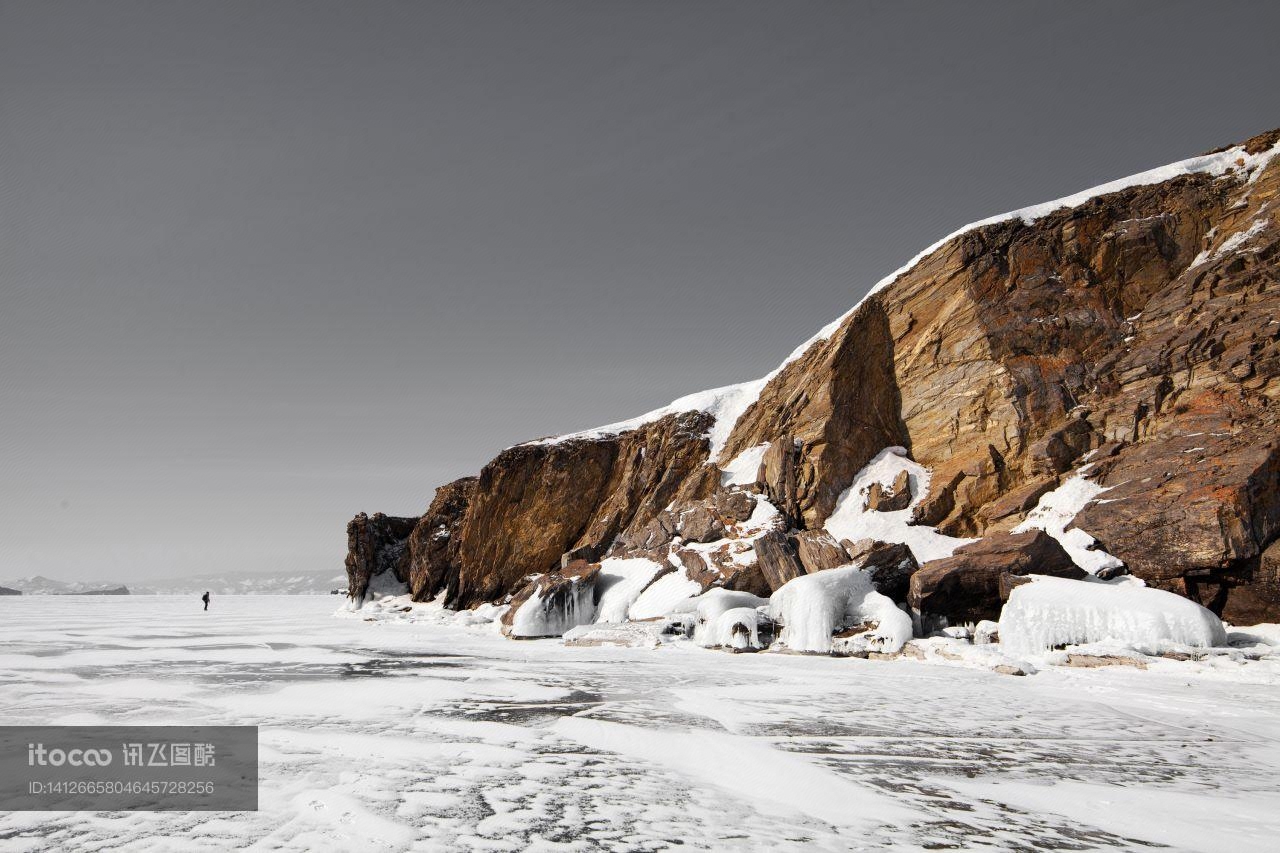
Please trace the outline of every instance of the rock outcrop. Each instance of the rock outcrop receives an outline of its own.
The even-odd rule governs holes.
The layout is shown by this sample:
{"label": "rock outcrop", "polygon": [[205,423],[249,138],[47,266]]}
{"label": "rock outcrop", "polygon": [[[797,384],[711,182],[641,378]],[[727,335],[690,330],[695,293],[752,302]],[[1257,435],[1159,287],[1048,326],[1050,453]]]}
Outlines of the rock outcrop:
{"label": "rock outcrop", "polygon": [[1002,589],[1002,576],[1038,574],[1081,579],[1086,576],[1057,541],[1044,531],[1036,530],[1020,534],[995,533],[974,543],[961,547],[950,557],[925,563],[910,577],[908,603],[925,617],[943,617],[951,623],[974,622],[999,619],[1001,601],[1008,598],[1007,585]]}
{"label": "rock outcrop", "polygon": [[420,520],[414,517],[394,517],[379,513],[369,516],[361,512],[347,525],[348,553],[345,561],[349,582],[349,596],[356,601],[362,601],[368,591],[371,579],[377,575],[388,574],[399,583],[408,583],[408,539]]}
{"label": "rock outcrop", "polygon": [[[1011,534],[1067,483],[1084,476],[1106,491],[1059,521],[1082,530],[1147,584],[1193,598],[1235,622],[1280,620],[1280,581],[1275,546],[1280,530],[1280,161],[1280,131],[1073,198],[972,225],[925,251],[762,381],[693,396],[629,424],[507,448],[474,477],[444,486],[421,519],[358,516],[348,528],[350,593],[362,597],[372,576],[389,572],[421,600],[443,593],[451,608],[507,601],[534,577],[557,571],[566,551],[595,558],[645,556],[703,587],[768,589],[859,557],[823,529],[863,467],[887,447],[899,446],[930,473],[916,484],[902,475],[866,490],[859,513],[898,520],[855,533],[909,549],[887,562],[876,588],[925,612],[956,618],[992,618],[1001,576],[1041,570],[1070,573],[1071,559],[1050,533]],[[910,528],[982,540],[940,561],[903,544],[923,541]]]}

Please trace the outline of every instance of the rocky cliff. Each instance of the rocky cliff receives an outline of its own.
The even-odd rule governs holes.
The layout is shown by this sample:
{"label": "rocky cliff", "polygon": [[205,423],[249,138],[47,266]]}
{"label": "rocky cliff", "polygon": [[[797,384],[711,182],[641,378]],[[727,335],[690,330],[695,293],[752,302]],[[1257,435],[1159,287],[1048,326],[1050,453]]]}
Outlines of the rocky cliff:
{"label": "rocky cliff", "polygon": [[652,585],[675,573],[693,590],[720,586],[765,594],[793,578],[893,550],[885,593],[927,615],[971,619],[998,607],[1002,578],[1036,571],[1131,572],[1150,584],[1196,599],[1231,621],[1280,621],[1280,163],[1280,129],[1234,146],[1063,199],[970,225],[927,249],[762,380],[694,395],[628,423],[507,448],[477,475],[444,486],[421,518],[358,515],[348,528],[350,595],[360,601],[379,574],[405,583],[418,601],[442,595],[452,608],[506,600],[542,575],[547,589],[573,561],[644,557],[653,563]]}

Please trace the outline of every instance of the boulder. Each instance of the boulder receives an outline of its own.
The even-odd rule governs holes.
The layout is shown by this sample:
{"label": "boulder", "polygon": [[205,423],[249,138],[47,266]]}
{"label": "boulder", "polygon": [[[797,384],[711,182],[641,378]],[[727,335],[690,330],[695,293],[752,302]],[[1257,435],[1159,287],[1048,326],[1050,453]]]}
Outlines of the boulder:
{"label": "boulder", "polygon": [[1001,575],[1041,574],[1078,579],[1085,576],[1058,542],[1042,530],[1034,530],[1021,534],[998,533],[960,548],[950,557],[925,563],[910,578],[908,602],[915,610],[928,617],[942,617],[952,623],[998,620],[1002,602]]}
{"label": "boulder", "polygon": [[826,530],[808,530],[796,533],[792,538],[797,555],[805,571],[811,573],[847,564],[850,560],[849,556],[842,545],[838,542]]}
{"label": "boulder", "polygon": [[719,517],[706,503],[700,502],[678,513],[676,524],[678,534],[688,542],[704,543],[711,542],[724,538],[727,530]]}
{"label": "boulder", "polygon": [[787,536],[779,531],[771,531],[757,538],[753,545],[756,556],[756,562],[771,592],[775,591],[789,581],[805,574],[805,568],[795,553]]}
{"label": "boulder", "polygon": [[748,492],[735,489],[717,492],[713,500],[715,510],[722,516],[734,522],[744,522],[751,518],[757,503],[756,496]]}
{"label": "boulder", "polygon": [[1061,481],[1057,474],[1034,479],[1010,490],[1000,497],[982,507],[978,512],[978,517],[985,526],[1013,517],[1022,515],[1036,506],[1042,496],[1057,487]]}
{"label": "boulder", "polygon": [[911,578],[919,566],[910,548],[902,543],[886,543],[875,540],[865,539],[855,543],[845,540],[843,544],[852,562],[871,573],[873,584],[878,591],[897,602],[906,602]]}

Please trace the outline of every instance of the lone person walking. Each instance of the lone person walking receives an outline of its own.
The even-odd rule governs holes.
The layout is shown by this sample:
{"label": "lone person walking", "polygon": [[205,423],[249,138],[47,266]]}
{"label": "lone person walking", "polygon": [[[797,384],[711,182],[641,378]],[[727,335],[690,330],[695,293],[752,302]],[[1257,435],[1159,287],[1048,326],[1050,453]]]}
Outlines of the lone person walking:
{"label": "lone person walking", "polygon": [[207,611],[209,607],[210,599],[210,593],[206,590],[202,596],[202,600],[204,605],[204,610]]}

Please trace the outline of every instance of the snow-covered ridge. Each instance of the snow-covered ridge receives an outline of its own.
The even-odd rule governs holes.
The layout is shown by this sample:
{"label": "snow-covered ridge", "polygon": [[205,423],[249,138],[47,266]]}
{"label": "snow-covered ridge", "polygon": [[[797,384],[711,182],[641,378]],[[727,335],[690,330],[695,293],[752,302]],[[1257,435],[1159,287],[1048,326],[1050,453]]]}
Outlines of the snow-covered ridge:
{"label": "snow-covered ridge", "polygon": [[557,444],[565,441],[603,438],[634,430],[673,414],[701,411],[713,415],[716,419],[708,434],[711,442],[710,459],[716,459],[727,441],[737,420],[757,398],[776,371],[761,379],[694,393],[678,399],[667,405],[631,419],[583,431],[526,442],[520,446]]}
{"label": "snow-covered ridge", "polygon": [[710,459],[716,462],[737,421],[757,398],[768,382],[815,345],[828,340],[868,297],[885,289],[946,243],[977,228],[1017,219],[1029,224],[1056,211],[1080,206],[1097,197],[1135,187],[1158,184],[1184,175],[1207,174],[1218,178],[1231,172],[1247,175],[1251,181],[1280,150],[1279,142],[1270,149],[1250,155],[1242,145],[1176,162],[1105,183],[1064,197],[996,215],[967,224],[931,244],[900,267],[881,279],[852,307],[799,346],[774,370],[757,380],[694,393],[680,398],[667,405],[634,418],[583,431],[526,442],[519,446],[556,444],[564,441],[603,438],[634,430],[672,414],[701,411],[717,418],[708,435],[711,441]]}

